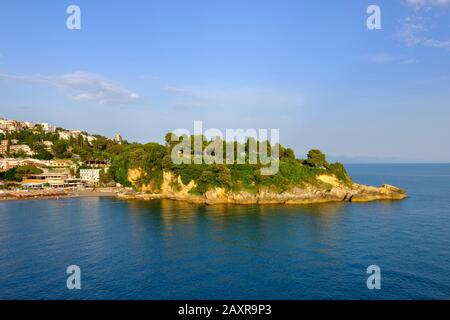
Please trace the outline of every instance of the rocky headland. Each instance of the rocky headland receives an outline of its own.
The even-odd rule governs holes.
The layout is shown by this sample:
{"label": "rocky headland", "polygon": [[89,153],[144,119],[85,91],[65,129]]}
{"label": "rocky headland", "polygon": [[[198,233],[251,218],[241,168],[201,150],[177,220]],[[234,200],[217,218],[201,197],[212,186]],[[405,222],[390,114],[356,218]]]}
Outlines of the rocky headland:
{"label": "rocky headland", "polygon": [[[117,194],[120,199],[139,199],[144,200],[167,199],[212,205],[220,204],[309,204],[331,202],[368,202],[380,200],[400,200],[405,199],[407,195],[405,191],[399,188],[386,184],[379,187],[368,186],[356,183],[344,183],[339,180],[333,175],[321,175],[317,177],[318,183],[308,184],[302,187],[296,187],[284,192],[276,192],[267,188],[263,188],[257,192],[224,190],[224,188],[214,188],[209,190],[204,194],[198,194],[192,193],[196,186],[195,182],[193,181],[186,185],[182,182],[180,177],[176,177],[170,172],[164,172],[162,187],[157,189],[151,185],[142,185],[137,188],[140,192],[126,192]],[[142,175],[140,169],[129,170],[129,180],[134,184],[137,179]]]}

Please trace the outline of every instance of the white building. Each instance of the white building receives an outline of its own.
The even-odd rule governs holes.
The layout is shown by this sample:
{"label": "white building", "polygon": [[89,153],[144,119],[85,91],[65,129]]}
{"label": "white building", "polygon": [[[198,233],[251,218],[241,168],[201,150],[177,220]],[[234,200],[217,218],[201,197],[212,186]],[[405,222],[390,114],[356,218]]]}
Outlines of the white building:
{"label": "white building", "polygon": [[51,125],[48,123],[40,123],[40,124],[45,132],[50,133],[54,133],[56,130],[56,126]]}
{"label": "white building", "polygon": [[19,122],[12,120],[4,119],[0,119],[0,129],[7,132],[11,132],[19,130],[21,128],[21,124]]}
{"label": "white building", "polygon": [[71,138],[76,138],[82,134],[82,132],[80,131],[59,131],[59,135],[60,139],[67,140],[69,140]]}
{"label": "white building", "polygon": [[93,185],[99,184],[100,180],[100,173],[101,169],[80,169],[80,178],[82,182]]}
{"label": "white building", "polygon": [[94,136],[86,135],[88,136],[84,135],[82,136],[86,139],[88,139],[86,140],[90,143],[88,144],[92,144],[96,139]]}
{"label": "white building", "polygon": [[71,136],[71,133],[68,131],[61,131],[57,134],[59,134],[59,138],[65,140],[69,140]]}
{"label": "white building", "polygon": [[21,123],[26,127],[26,128],[31,129],[35,126],[35,124],[31,122],[27,121]]}
{"label": "white building", "polygon": [[10,148],[10,153],[14,153],[13,154],[21,152],[25,153],[27,155],[32,155],[34,154],[31,149],[28,145],[11,145]]}
{"label": "white building", "polygon": [[47,149],[51,149],[52,145],[53,147],[53,142],[51,141],[42,141],[42,143]]}
{"label": "white building", "polygon": [[93,136],[88,135],[84,134],[80,131],[76,130],[77,131],[60,131],[58,132],[59,136],[59,138],[64,140],[68,140],[71,138],[77,138],[80,136],[87,140],[89,144],[92,144],[93,141],[97,139]]}
{"label": "white building", "polygon": [[115,142],[121,144],[123,141],[122,136],[120,134],[116,134],[114,140]]}
{"label": "white building", "polygon": [[70,160],[50,160],[49,162],[49,166],[56,168],[69,168],[73,166],[73,162]]}

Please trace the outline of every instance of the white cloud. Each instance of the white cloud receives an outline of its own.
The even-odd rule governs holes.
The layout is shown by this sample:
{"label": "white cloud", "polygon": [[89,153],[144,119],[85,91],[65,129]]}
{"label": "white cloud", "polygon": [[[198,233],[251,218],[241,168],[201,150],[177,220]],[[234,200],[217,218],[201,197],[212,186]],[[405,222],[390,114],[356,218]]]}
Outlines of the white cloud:
{"label": "white cloud", "polygon": [[399,64],[404,65],[408,65],[417,63],[417,60],[413,59],[404,59],[400,61]]}
{"label": "white cloud", "polygon": [[176,95],[191,97],[195,96],[195,94],[194,90],[180,87],[168,85],[167,85],[163,87],[163,90],[171,94]]}
{"label": "white cloud", "polygon": [[83,102],[93,102],[101,104],[127,104],[135,102],[139,99],[139,94],[122,87],[109,80],[104,78],[98,74],[86,72],[76,72],[59,76],[39,75],[11,75],[13,74],[0,73],[0,78],[24,82],[30,83],[47,85],[65,89],[67,89],[75,94],[72,97],[73,100]]}
{"label": "white cloud", "polygon": [[450,8],[450,0],[404,0],[403,4],[415,10],[415,13],[401,21],[401,26],[397,35],[407,46],[414,46],[419,45],[434,48],[442,48],[450,50],[450,39],[437,39],[430,34],[435,27],[437,19],[440,15],[435,10],[435,14],[431,16],[425,13],[437,9],[441,9],[445,7]]}
{"label": "white cloud", "polygon": [[401,27],[397,35],[406,45],[411,46],[419,45],[428,47],[437,48],[442,48],[450,50],[450,40],[440,40],[424,35],[423,34],[430,30],[428,20],[422,17],[415,17],[408,17],[402,20]]}
{"label": "white cloud", "polygon": [[368,60],[372,63],[379,64],[390,63],[394,61],[395,59],[396,58],[392,55],[387,53],[379,53],[375,54],[372,54],[368,56]]}
{"label": "white cloud", "polygon": [[243,87],[239,88],[221,87],[183,87],[167,85],[162,89],[176,99],[176,105],[181,106],[190,106],[218,108],[237,107],[248,107],[269,108],[297,107],[304,104],[304,98],[301,94],[281,92],[281,91],[263,87]]}
{"label": "white cloud", "polygon": [[366,56],[368,62],[375,64],[388,64],[392,63],[399,64],[403,65],[416,63],[417,61],[413,59],[402,57],[404,56],[399,56],[388,53],[378,53],[374,54],[370,54]]}
{"label": "white cloud", "polygon": [[424,8],[438,7],[442,7],[450,5],[450,0],[404,0],[406,1],[404,3],[408,6],[413,8],[417,10]]}

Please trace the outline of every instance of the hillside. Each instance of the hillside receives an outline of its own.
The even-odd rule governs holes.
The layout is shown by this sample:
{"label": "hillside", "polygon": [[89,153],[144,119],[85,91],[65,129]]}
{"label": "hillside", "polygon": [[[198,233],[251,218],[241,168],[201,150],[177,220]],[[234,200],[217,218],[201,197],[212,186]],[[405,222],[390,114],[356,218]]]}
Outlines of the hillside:
{"label": "hillside", "polygon": [[[47,124],[36,124],[29,122],[23,122],[12,120],[0,119],[0,142],[9,147],[0,156],[7,157],[18,157],[16,158],[30,157],[41,160],[62,159],[75,159],[83,161],[95,159],[96,160],[109,160],[115,155],[120,154],[128,143],[125,141],[115,140],[99,135],[92,135],[82,131],[74,130],[70,130],[54,127]],[[15,146],[26,146],[17,152],[13,152]]]}

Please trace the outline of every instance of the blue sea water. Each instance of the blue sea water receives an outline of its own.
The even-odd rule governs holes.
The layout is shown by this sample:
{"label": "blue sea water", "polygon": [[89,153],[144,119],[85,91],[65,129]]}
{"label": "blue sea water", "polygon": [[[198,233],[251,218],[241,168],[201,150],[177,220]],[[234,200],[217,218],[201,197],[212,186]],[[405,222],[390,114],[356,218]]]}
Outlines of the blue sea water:
{"label": "blue sea water", "polygon": [[[410,197],[404,201],[364,203],[337,203],[303,206],[202,206],[170,201],[122,201],[112,198],[89,198],[0,202],[0,299],[450,299],[450,165],[351,165],[347,168],[356,182],[375,185],[389,183],[406,189]],[[66,286],[66,268],[70,265],[80,265],[82,290],[69,291]],[[381,290],[368,290],[366,268],[377,264],[381,269]]]}

